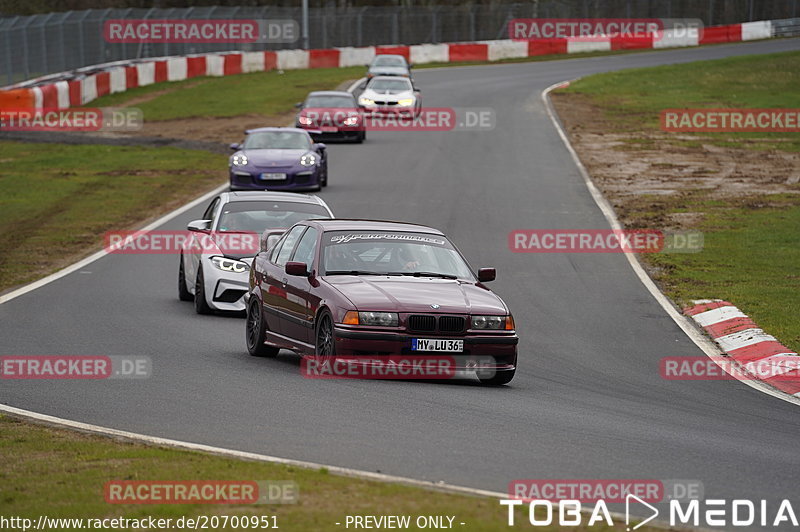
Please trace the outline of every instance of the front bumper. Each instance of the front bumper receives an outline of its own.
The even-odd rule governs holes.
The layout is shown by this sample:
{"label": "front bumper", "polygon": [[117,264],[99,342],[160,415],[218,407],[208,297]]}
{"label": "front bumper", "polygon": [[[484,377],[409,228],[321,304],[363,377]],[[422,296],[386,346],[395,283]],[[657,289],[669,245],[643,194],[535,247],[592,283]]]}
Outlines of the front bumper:
{"label": "front bumper", "polygon": [[403,116],[401,117],[412,117],[416,115],[416,106],[408,106],[386,105],[365,106],[365,113],[367,116],[380,117]]}
{"label": "front bumper", "polygon": [[310,135],[314,141],[322,141],[324,142],[334,140],[357,140],[363,132],[363,126],[360,130],[358,126],[351,128],[340,128],[336,131],[321,131],[319,127],[311,127],[297,126],[309,130]]}
{"label": "front bumper", "polygon": [[[337,356],[367,363],[374,359],[401,357],[445,357],[454,362],[456,371],[475,371],[479,369],[506,371],[515,369],[517,362],[517,347],[519,339],[515,333],[489,334],[470,334],[455,336],[427,333],[392,332],[372,331],[338,326],[333,329]],[[429,352],[412,350],[412,338],[433,338],[453,340],[463,340],[463,352]]]}
{"label": "front bumper", "polygon": [[[208,305],[215,310],[240,312],[246,309],[244,296],[249,288],[249,271],[239,273],[223,271],[215,267],[210,260],[204,257],[203,262],[203,275],[205,284],[204,288]],[[244,259],[243,262],[249,263],[253,259]]]}
{"label": "front bumper", "polygon": [[[231,190],[307,190],[319,188],[321,181],[322,168],[318,166],[308,168],[296,169],[288,169],[282,168],[253,170],[249,169],[230,169],[229,174]],[[267,180],[261,179],[262,173],[286,173],[286,180]]]}

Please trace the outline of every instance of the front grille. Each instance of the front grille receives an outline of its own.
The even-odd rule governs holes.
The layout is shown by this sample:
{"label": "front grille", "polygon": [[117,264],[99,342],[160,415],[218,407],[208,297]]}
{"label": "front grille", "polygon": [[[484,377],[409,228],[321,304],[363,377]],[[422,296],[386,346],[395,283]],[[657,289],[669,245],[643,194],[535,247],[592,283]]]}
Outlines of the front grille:
{"label": "front grille", "polygon": [[408,329],[411,331],[428,332],[432,332],[436,330],[436,317],[431,315],[411,315],[408,319]]}
{"label": "front grille", "polygon": [[443,316],[439,318],[439,330],[442,332],[462,332],[465,327],[465,318],[458,316]]}
{"label": "front grille", "polygon": [[379,106],[390,106],[397,105],[397,102],[395,101],[375,101],[375,104]]}
{"label": "front grille", "polygon": [[408,330],[414,332],[427,332],[458,333],[465,331],[466,318],[459,316],[442,316],[438,317],[433,315],[412,315],[408,317],[407,324]]}
{"label": "front grille", "polygon": [[294,183],[299,185],[300,184],[306,184],[310,183],[311,177],[310,175],[296,175],[294,178]]}

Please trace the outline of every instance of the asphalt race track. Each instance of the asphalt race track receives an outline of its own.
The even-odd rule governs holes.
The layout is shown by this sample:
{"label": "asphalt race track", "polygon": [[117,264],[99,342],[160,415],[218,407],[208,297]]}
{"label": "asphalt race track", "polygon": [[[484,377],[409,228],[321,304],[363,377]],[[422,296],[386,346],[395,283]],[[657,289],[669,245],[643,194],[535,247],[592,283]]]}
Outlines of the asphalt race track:
{"label": "asphalt race track", "polygon": [[[111,255],[61,279],[0,306],[0,355],[147,355],[154,361],[154,375],[146,380],[2,381],[0,403],[41,413],[144,434],[371,471],[499,491],[518,478],[700,479],[707,497],[779,500],[798,496],[800,408],[736,382],[665,381],[659,377],[659,359],[670,355],[703,355],[647,292],[621,254],[514,254],[507,248],[507,234],[514,229],[608,228],[541,103],[540,91],[556,82],[614,69],[800,49],[800,40],[792,39],[583,59],[416,71],[426,107],[494,108],[498,127],[493,131],[371,132],[364,145],[330,145],[330,186],[321,194],[338,216],[406,220],[440,227],[461,248],[474,267],[497,266],[499,279],[491,286],[513,310],[521,339],[519,371],[509,387],[488,388],[471,381],[437,382],[310,380],[300,376],[299,359],[288,352],[273,360],[248,357],[241,317],[199,316],[176,296],[177,257],[170,255]],[[202,214],[199,206],[162,227],[178,231]]]}

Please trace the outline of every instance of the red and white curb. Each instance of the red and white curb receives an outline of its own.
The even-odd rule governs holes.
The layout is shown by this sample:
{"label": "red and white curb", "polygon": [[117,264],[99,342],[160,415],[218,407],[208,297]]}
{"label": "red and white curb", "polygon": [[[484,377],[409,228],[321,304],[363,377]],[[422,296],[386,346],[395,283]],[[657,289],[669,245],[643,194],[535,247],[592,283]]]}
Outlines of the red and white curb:
{"label": "red and white curb", "polygon": [[800,379],[788,379],[780,375],[795,368],[800,361],[797,354],[757,326],[755,322],[730,302],[719,300],[698,300],[693,302],[693,306],[684,309],[684,313],[692,318],[716,343],[725,353],[745,370],[757,362],[760,369],[758,373],[751,373],[754,378],[783,392],[800,398]]}

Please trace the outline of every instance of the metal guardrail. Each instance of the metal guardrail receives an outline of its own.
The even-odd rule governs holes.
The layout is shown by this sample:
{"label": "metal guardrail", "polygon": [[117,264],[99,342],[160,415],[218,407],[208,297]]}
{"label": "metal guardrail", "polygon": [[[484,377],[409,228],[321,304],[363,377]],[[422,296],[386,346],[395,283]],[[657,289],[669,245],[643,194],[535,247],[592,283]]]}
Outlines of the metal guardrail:
{"label": "metal guardrail", "polygon": [[[800,0],[646,0],[532,0],[526,3],[495,3],[471,5],[414,7],[336,7],[312,8],[309,13],[309,47],[319,49],[335,47],[472,41],[501,39],[507,37],[507,23],[514,18],[688,18],[703,20],[706,25],[777,19],[800,16]],[[139,8],[91,10],[0,18],[0,85],[10,85],[21,81],[98,64],[142,58],[238,50],[251,51],[300,48],[302,43],[218,44],[181,43],[177,44],[114,44],[106,42],[103,35],[104,21],[111,19],[284,19],[301,20],[301,8],[272,6],[250,7],[203,6],[190,8],[152,9]]]}
{"label": "metal guardrail", "polygon": [[800,18],[793,18],[789,19],[776,20],[772,21],[773,35],[776,37],[791,37],[800,36]]}

